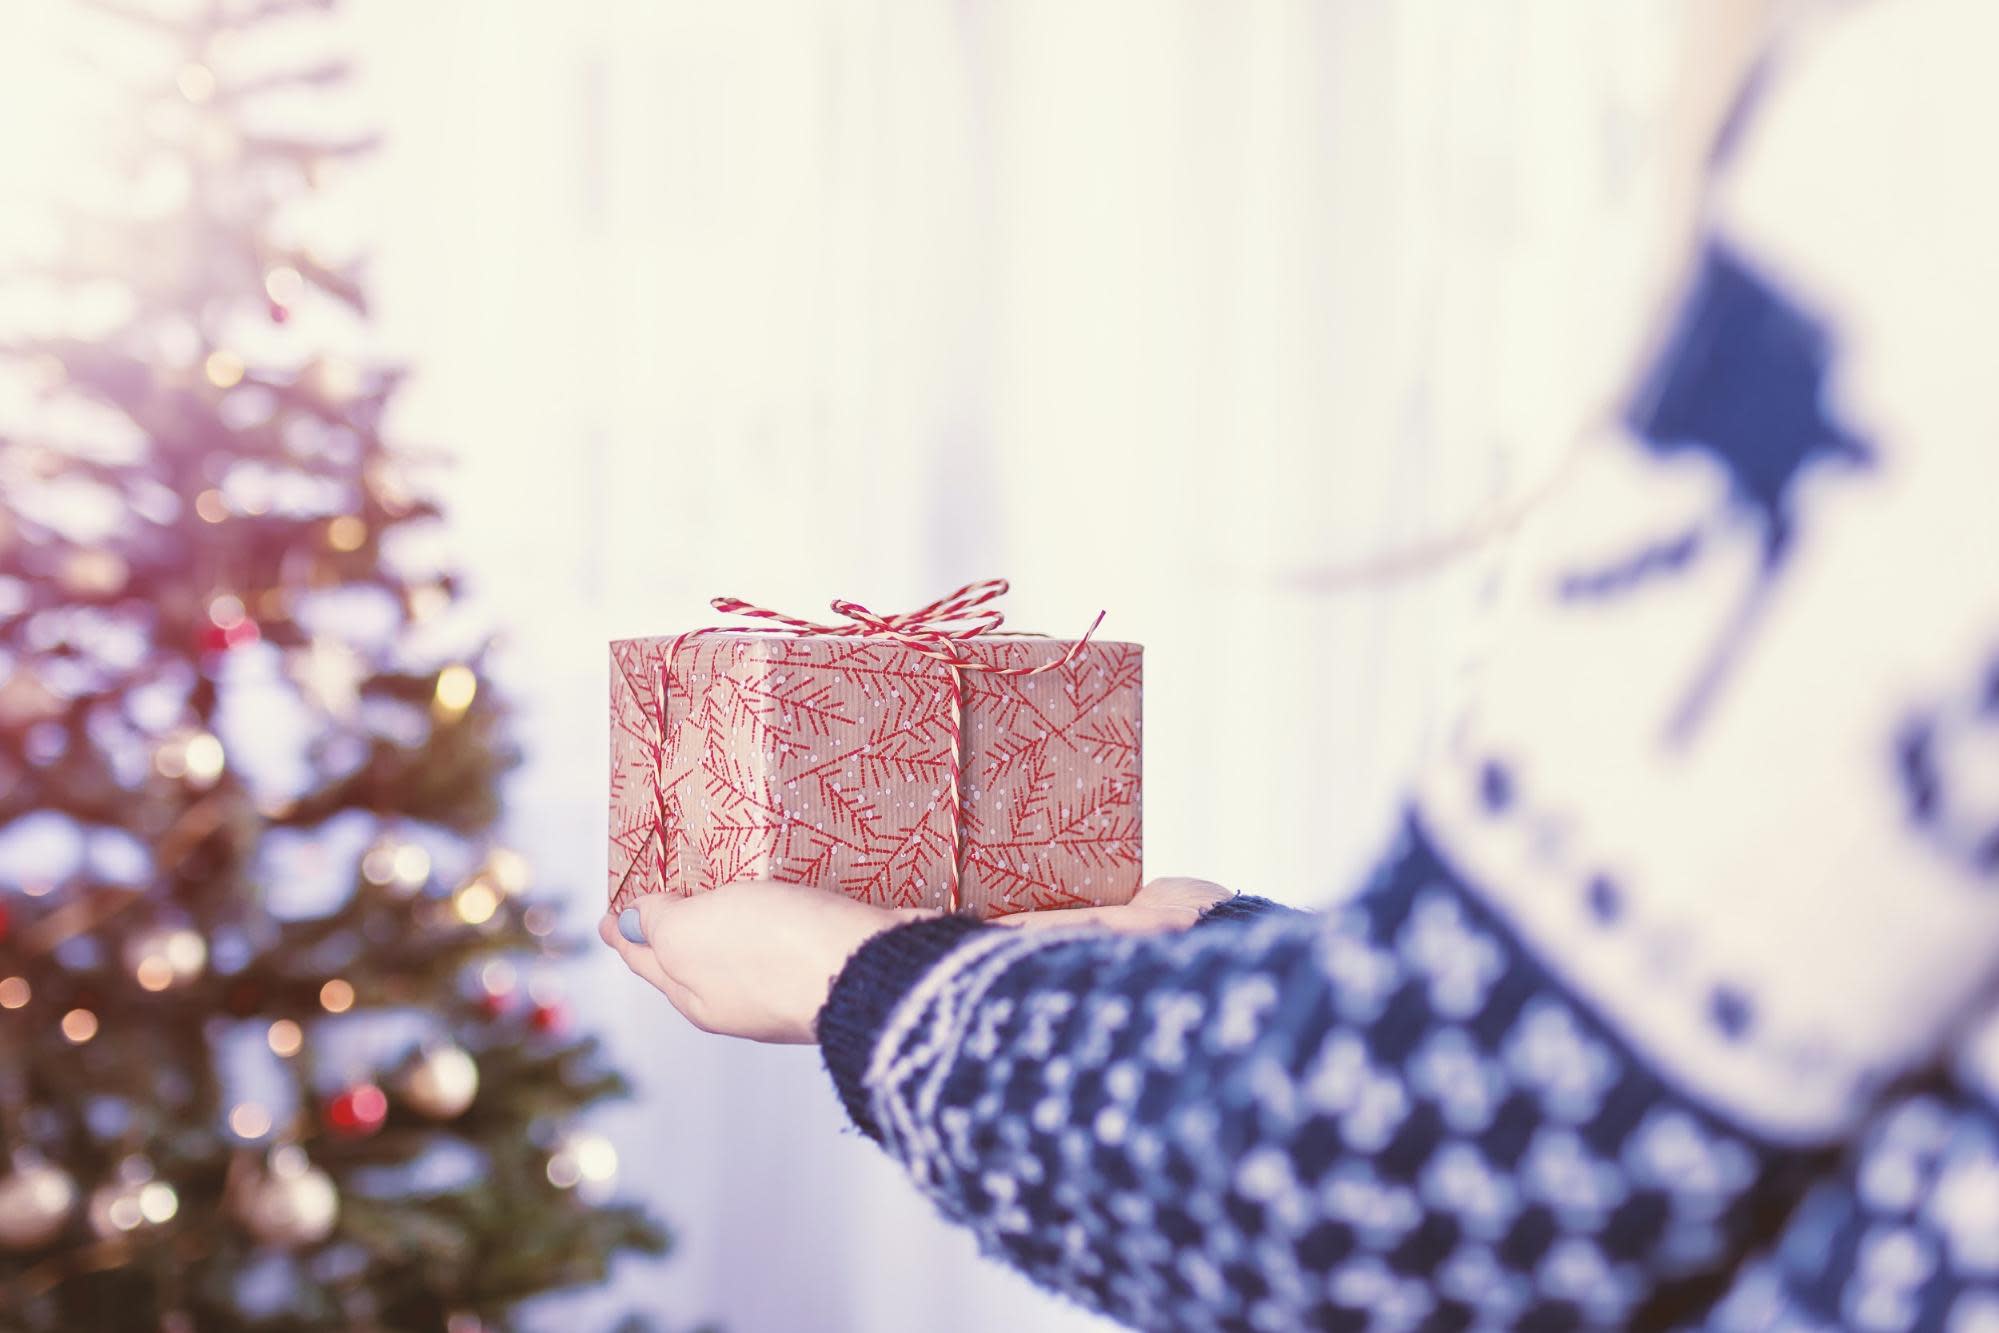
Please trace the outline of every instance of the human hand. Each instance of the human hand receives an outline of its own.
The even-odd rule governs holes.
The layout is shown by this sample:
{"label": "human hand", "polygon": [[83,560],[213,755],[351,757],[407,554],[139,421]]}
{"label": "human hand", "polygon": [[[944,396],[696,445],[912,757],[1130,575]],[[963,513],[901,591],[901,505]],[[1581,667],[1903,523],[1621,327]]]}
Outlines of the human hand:
{"label": "human hand", "polygon": [[[943,914],[933,910],[880,908],[822,889],[767,880],[750,880],[686,898],[657,894],[642,897],[620,917],[608,913],[600,920],[600,935],[634,972],[660,990],[679,1012],[704,1031],[768,1042],[809,1043],[816,1040],[816,1020],[836,976],[854,952],[874,934],[907,922]],[[1126,904],[1108,907],[1031,911],[993,918],[993,924],[1025,929],[1085,927],[1122,933],[1146,933],[1182,929],[1193,924],[1203,910],[1231,894],[1206,880],[1160,879],[1145,886]]]}
{"label": "human hand", "polygon": [[1184,929],[1194,924],[1205,910],[1234,896],[1233,892],[1216,883],[1195,878],[1172,877],[1153,880],[1141,887],[1125,905],[1028,911],[992,917],[992,924],[1029,929],[1093,926],[1119,933],[1151,933]]}
{"label": "human hand", "polygon": [[682,1015],[703,1031],[775,1043],[814,1043],[817,1016],[841,967],[869,937],[899,924],[940,914],[933,911],[879,908],[824,889],[769,880],[746,880],[684,898],[655,893],[640,898],[619,917],[608,913],[600,920],[600,935],[635,973],[659,989]]}

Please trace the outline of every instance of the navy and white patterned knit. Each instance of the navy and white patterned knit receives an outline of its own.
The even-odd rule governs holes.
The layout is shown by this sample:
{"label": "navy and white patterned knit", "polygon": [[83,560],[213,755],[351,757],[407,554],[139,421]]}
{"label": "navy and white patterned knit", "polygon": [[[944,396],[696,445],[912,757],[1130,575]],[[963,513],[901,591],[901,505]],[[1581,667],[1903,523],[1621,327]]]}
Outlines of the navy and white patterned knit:
{"label": "navy and white patterned knit", "polygon": [[1641,1328],[1999,1330],[1999,414],[1990,329],[1999,294],[1999,181],[1986,137],[1999,120],[1999,8],[1984,0],[1882,0],[1837,8],[1784,51],[1730,144],[1677,312],[1626,412],[1495,558],[1505,625],[1373,881],[1341,910],[1311,915],[1237,899],[1179,936],[1018,931],[956,919],[920,921],[875,937],[846,964],[818,1020],[825,1062],[851,1115],[985,1251],[1081,1304],[1141,1329]]}
{"label": "navy and white patterned knit", "polygon": [[[954,1220],[972,1227],[984,1248],[1075,1300],[1143,1328],[1205,1329],[1562,1327],[1652,1324],[1713,1294],[1714,1277],[1794,1189],[1797,1162],[1730,1129],[1662,1083],[1524,953],[1412,826],[1378,882],[1340,914],[1205,923],[1181,938],[1055,939],[947,919],[904,927],[866,945],[837,984],[820,1023],[827,1059],[850,1109]],[[873,956],[949,945],[951,966],[927,972],[883,1023],[874,989],[898,970]]]}

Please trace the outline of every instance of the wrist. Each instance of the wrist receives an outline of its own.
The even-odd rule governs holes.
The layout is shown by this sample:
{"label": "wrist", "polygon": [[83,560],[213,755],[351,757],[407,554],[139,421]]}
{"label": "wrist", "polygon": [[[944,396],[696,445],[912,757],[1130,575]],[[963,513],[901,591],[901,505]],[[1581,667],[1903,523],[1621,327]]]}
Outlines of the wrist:
{"label": "wrist", "polygon": [[977,934],[997,929],[963,916],[935,915],[909,922],[898,915],[894,925],[868,935],[836,971],[814,1025],[824,1063],[852,1120],[863,1132],[880,1141],[881,1134],[869,1108],[864,1078],[876,1043],[897,1004],[926,973]]}
{"label": "wrist", "polygon": [[816,923],[810,946],[815,952],[809,974],[824,981],[815,999],[815,1006],[822,1005],[843,969],[867,943],[888,931],[915,919],[915,914],[895,911],[841,898],[836,904],[828,904],[830,910],[824,919]]}

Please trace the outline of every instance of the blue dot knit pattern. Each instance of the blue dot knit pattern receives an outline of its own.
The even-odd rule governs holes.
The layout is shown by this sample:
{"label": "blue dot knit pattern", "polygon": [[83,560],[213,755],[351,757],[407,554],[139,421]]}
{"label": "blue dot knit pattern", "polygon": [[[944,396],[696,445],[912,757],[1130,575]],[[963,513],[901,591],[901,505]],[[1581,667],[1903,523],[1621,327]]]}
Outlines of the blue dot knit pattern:
{"label": "blue dot knit pattern", "polygon": [[1032,935],[952,918],[903,926],[866,944],[836,983],[820,1021],[825,1061],[855,1122],[896,1157],[948,1218],[973,1229],[983,1250],[1076,1302],[1144,1329],[1659,1327],[1714,1298],[1731,1258],[1770,1227],[1811,1158],[1776,1152],[1732,1131],[1648,1072],[1491,920],[1413,822],[1374,885],[1340,913],[1310,916],[1254,900],[1225,902],[1182,938]]}

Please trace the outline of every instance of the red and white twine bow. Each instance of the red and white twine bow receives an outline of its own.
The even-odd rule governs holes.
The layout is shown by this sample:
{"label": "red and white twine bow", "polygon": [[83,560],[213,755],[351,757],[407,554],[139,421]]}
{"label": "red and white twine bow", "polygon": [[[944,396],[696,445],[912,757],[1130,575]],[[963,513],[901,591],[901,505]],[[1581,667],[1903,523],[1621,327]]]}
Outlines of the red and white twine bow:
{"label": "red and white twine bow", "polygon": [[[913,611],[884,617],[849,599],[835,599],[831,611],[845,618],[845,623],[825,624],[807,621],[727,596],[712,598],[715,610],[776,622],[764,632],[800,637],[832,636],[890,638],[918,654],[944,664],[950,675],[948,726],[950,780],[946,793],[951,841],[949,901],[951,911],[959,911],[964,851],[963,822],[963,719],[967,671],[1006,677],[1024,677],[1062,668],[1078,658],[1105,617],[1101,609],[1088,629],[1059,657],[1036,666],[1005,665],[976,659],[966,647],[968,641],[990,634],[1018,632],[1002,631],[1003,613],[987,605],[1010,590],[1005,578],[974,582]],[[673,640],[666,656],[666,685],[670,686],[672,664],[682,646],[696,637],[721,632],[741,632],[746,627],[717,625],[684,632]]]}

